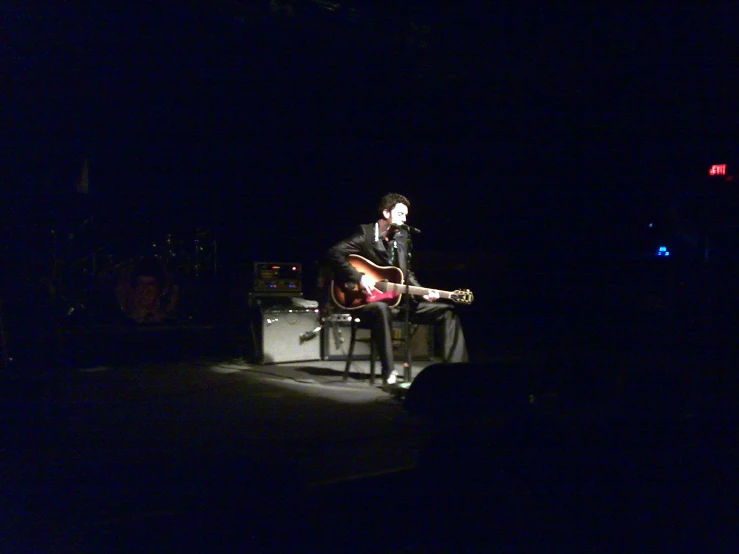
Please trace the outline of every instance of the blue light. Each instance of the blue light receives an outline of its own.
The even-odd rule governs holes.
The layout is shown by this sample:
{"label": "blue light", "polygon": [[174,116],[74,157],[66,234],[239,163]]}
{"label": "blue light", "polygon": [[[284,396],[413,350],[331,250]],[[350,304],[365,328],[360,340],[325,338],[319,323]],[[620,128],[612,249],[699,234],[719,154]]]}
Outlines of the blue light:
{"label": "blue light", "polygon": [[662,256],[666,257],[670,255],[670,253],[667,248],[666,246],[659,246],[655,256]]}

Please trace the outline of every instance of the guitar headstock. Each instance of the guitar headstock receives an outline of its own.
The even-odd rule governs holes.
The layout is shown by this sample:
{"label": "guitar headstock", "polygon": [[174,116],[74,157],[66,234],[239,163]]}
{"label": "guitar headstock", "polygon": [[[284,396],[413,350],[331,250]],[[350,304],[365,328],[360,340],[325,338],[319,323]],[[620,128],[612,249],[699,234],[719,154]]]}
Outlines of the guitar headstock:
{"label": "guitar headstock", "polygon": [[468,289],[462,290],[456,290],[450,293],[450,299],[457,303],[469,305],[474,300],[474,296],[472,292]]}

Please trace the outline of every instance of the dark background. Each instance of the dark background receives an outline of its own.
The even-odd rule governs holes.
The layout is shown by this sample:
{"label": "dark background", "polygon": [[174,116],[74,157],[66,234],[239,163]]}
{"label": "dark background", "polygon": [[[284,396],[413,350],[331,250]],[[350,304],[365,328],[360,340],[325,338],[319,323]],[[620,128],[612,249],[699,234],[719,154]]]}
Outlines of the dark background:
{"label": "dark background", "polygon": [[[391,190],[406,194],[412,202],[410,222],[424,231],[416,240],[416,271],[428,286],[472,287],[483,309],[511,295],[506,287],[561,290],[604,281],[603,268],[645,261],[665,241],[690,264],[700,259],[704,220],[709,164],[734,161],[736,63],[731,56],[735,17],[728,4],[666,3],[649,8],[561,6],[544,7],[510,3],[380,2],[197,1],[185,2],[70,2],[6,4],[0,12],[0,48],[3,78],[1,176],[5,258],[12,287],[47,283],[51,253],[62,250],[69,264],[99,249],[114,259],[151,254],[150,245],[169,233],[189,249],[198,226],[217,236],[221,274],[230,279],[253,261],[280,260],[303,262],[308,276],[323,251],[359,223],[373,220],[378,197]],[[74,193],[84,159],[89,162],[89,194]],[[723,182],[719,205],[735,194],[731,185]]]}
{"label": "dark background", "polygon": [[[735,436],[739,319],[735,181],[706,176],[711,164],[725,163],[734,175],[737,114],[736,10],[727,2],[656,1],[648,8],[572,3],[350,0],[4,1],[0,6],[0,330],[21,372],[8,371],[3,347],[0,474],[9,476],[7,533],[59,551],[105,542],[154,549],[156,544],[260,544],[259,552],[314,536],[332,552],[342,543],[438,551],[445,538],[458,544],[540,545],[583,544],[659,541],[730,552],[736,521]],[[203,353],[212,322],[228,321],[226,359],[251,337],[244,320],[224,315],[244,304],[243,277],[254,261],[298,261],[304,264],[306,295],[311,295],[314,266],[324,250],[359,223],[372,221],[379,196],[392,190],[411,197],[410,223],[421,228],[413,264],[422,283],[443,288],[470,287],[476,299],[461,315],[473,366],[425,368],[412,385],[417,413],[438,417],[435,436],[383,399],[340,405],[335,373],[314,368],[243,368],[232,375],[211,373],[212,363],[126,365],[118,371],[62,371],[69,369],[111,369],[120,361],[153,361]],[[182,288],[174,324],[139,325],[123,316],[113,293],[117,273],[128,261],[165,253]],[[403,442],[419,462],[413,477],[397,473],[321,487],[303,487],[303,477],[345,469],[378,468]],[[199,236],[210,261],[217,238],[219,271],[193,276],[192,250]],[[89,165],[89,193],[74,192],[85,159]],[[332,384],[330,396],[320,397],[302,385]],[[671,257],[653,255],[664,244]]]}

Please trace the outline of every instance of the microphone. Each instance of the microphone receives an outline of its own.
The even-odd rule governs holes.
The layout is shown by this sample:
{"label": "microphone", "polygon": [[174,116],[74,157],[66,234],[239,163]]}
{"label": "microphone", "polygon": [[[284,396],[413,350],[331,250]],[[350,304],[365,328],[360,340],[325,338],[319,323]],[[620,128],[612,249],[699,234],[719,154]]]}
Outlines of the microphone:
{"label": "microphone", "polygon": [[391,227],[408,231],[410,233],[416,234],[420,234],[421,230],[415,227],[405,224],[401,224],[391,223],[390,226]]}

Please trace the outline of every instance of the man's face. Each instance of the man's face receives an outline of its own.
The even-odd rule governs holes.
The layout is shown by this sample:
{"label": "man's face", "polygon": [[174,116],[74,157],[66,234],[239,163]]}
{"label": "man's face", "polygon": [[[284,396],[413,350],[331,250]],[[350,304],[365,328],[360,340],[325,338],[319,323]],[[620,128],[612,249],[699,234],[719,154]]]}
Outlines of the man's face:
{"label": "man's face", "polygon": [[390,210],[384,210],[383,214],[388,221],[389,224],[395,224],[400,225],[405,224],[408,213],[408,207],[402,203],[398,203]]}

